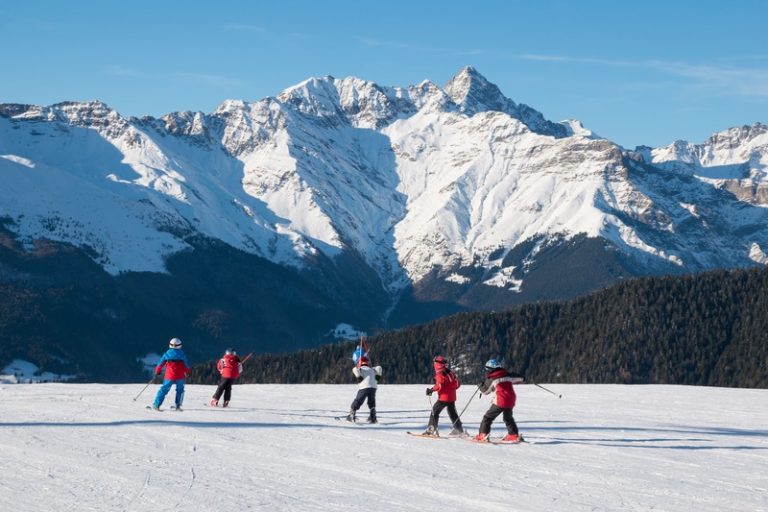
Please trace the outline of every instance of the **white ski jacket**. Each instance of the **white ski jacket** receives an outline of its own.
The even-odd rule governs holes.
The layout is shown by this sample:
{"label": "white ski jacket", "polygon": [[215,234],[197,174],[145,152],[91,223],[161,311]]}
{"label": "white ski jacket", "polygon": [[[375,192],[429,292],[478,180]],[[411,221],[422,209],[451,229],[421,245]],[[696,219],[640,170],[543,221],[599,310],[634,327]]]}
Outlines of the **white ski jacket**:
{"label": "white ski jacket", "polygon": [[358,389],[374,388],[378,388],[377,375],[379,378],[382,374],[382,366],[377,366],[372,368],[366,365],[359,367],[354,367],[352,371],[355,376],[360,381],[358,385]]}

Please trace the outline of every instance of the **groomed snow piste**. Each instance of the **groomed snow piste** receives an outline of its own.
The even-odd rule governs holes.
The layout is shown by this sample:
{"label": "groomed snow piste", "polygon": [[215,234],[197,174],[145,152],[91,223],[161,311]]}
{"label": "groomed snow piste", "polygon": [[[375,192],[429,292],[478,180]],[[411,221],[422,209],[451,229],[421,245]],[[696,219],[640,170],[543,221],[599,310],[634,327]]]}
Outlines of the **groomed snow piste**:
{"label": "groomed snow piste", "polygon": [[[561,400],[532,385],[517,386],[519,398],[515,414],[522,432],[532,443],[506,446],[476,444],[463,440],[432,440],[409,437],[404,432],[423,429],[429,416],[425,385],[382,385],[378,393],[380,425],[353,425],[333,418],[344,413],[355,393],[355,385],[236,385],[230,410],[203,406],[215,389],[211,386],[188,386],[184,412],[146,410],[158,386],[151,386],[136,402],[132,401],[143,385],[62,384],[0,385],[3,406],[0,427],[0,510],[5,511],[301,511],[585,511],[768,511],[768,390],[753,390],[671,386],[547,385],[564,396]],[[473,399],[463,418],[474,434],[490,398]],[[460,389],[458,404],[461,411],[474,390],[470,384]],[[503,425],[498,419],[492,433],[502,435]],[[445,414],[440,426],[447,431]]]}

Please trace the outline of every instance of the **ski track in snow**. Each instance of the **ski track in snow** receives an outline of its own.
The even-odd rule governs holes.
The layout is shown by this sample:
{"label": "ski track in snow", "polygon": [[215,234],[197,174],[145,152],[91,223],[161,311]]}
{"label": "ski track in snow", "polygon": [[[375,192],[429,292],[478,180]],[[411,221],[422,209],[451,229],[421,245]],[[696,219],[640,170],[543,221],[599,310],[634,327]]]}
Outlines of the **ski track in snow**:
{"label": "ski track in snow", "polygon": [[[345,510],[390,511],[430,510],[481,511],[764,511],[768,510],[768,390],[667,386],[547,385],[564,396],[560,400],[531,385],[516,386],[519,396],[515,414],[521,431],[531,442],[518,445],[484,445],[457,439],[434,441],[407,436],[405,432],[423,430],[430,410],[421,386],[382,385],[377,396],[380,425],[353,425],[334,418],[345,413],[356,391],[355,385],[236,385],[231,410],[205,407],[213,386],[187,386],[184,412],[145,410],[158,386],[151,386],[136,403],[131,401],[142,385],[64,384],[0,385],[3,407],[0,429],[0,510],[18,512],[48,510],[75,511]],[[487,397],[473,400],[462,419],[473,435],[490,401]],[[470,384],[459,390],[459,407],[464,407],[474,388]],[[493,436],[505,433],[500,418],[494,423]],[[450,423],[445,413],[440,426],[445,435]]]}

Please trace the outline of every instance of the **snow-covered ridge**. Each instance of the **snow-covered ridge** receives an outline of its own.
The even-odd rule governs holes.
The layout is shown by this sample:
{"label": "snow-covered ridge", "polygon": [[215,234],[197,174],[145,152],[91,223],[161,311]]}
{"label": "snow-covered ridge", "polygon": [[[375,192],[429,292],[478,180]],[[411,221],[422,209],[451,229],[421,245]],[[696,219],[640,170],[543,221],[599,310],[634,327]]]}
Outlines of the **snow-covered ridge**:
{"label": "snow-covered ridge", "polygon": [[164,271],[164,258],[189,247],[190,236],[203,235],[284,265],[301,267],[320,253],[332,259],[349,250],[357,254],[378,274],[384,288],[394,293],[436,270],[450,283],[464,284],[463,267],[486,269],[482,282],[516,291],[524,284],[517,269],[505,265],[504,255],[525,240],[566,239],[580,235],[603,238],[632,258],[695,270],[721,266],[740,266],[763,261],[763,248],[768,247],[766,168],[768,161],[768,129],[763,125],[726,130],[700,145],[678,142],[669,147],[628,152],[573,120],[555,124],[530,107],[510,99],[475,69],[467,66],[442,88],[429,81],[406,87],[387,87],[357,78],[314,77],[257,102],[226,100],[213,113],[177,112],[159,118],[124,118],[102,102],[66,102],[46,107],[0,104],[0,211],[24,244],[41,237],[84,246],[107,271]]}
{"label": "snow-covered ridge", "polygon": [[728,190],[744,201],[764,207],[768,206],[768,126],[756,122],[754,125],[731,128],[715,134],[701,144],[695,144],[685,141],[677,141],[666,147],[645,151],[645,160],[666,169],[689,173],[704,181]]}

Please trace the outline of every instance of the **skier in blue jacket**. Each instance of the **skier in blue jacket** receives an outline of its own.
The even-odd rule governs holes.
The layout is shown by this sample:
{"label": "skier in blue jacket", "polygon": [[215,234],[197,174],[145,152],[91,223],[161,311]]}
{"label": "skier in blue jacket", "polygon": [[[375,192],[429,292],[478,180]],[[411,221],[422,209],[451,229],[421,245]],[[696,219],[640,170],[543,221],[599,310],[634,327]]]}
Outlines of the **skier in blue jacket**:
{"label": "skier in blue jacket", "polygon": [[155,369],[155,374],[159,376],[165,366],[165,373],[163,383],[158,391],[152,407],[154,410],[159,410],[163,402],[165,397],[175,383],[176,389],[175,404],[177,410],[181,410],[181,406],[183,401],[185,380],[187,376],[191,371],[189,363],[185,354],[181,348],[182,344],[181,340],[177,338],[172,338],[169,343],[169,348],[162,357]]}

